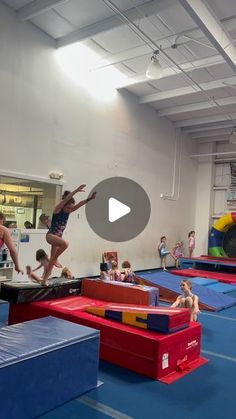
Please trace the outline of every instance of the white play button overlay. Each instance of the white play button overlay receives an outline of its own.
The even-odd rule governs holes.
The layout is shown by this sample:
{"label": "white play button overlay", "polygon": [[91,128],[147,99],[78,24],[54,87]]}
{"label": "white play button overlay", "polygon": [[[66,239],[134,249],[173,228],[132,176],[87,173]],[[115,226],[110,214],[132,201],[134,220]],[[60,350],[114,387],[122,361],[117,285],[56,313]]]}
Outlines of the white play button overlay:
{"label": "white play button overlay", "polygon": [[151,207],[149,199],[144,189],[134,181],[130,179],[122,177],[112,177],[101,181],[93,188],[90,194],[95,191],[97,192],[96,199],[92,202],[88,203],[85,208],[87,220],[94,232],[102,238],[111,242],[122,242],[130,240],[142,232],[148,223],[151,211]]}
{"label": "white play button overlay", "polygon": [[131,208],[120,201],[114,198],[110,198],[109,200],[108,217],[110,223],[114,222],[119,219],[123,217],[131,212]]}

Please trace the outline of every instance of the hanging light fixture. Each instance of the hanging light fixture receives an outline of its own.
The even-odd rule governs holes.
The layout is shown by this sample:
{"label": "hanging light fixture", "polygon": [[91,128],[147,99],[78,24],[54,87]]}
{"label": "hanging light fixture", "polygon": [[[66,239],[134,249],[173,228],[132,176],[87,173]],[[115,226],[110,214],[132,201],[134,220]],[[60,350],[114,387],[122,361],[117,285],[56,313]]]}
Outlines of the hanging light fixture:
{"label": "hanging light fixture", "polygon": [[163,74],[163,70],[157,57],[158,53],[159,55],[159,50],[157,50],[153,52],[153,56],[152,54],[150,65],[149,63],[146,73],[146,77],[147,77],[151,79],[159,79],[161,78]]}
{"label": "hanging light fixture", "polygon": [[229,142],[232,144],[236,144],[236,127],[234,127],[231,134],[230,134],[229,138]]}

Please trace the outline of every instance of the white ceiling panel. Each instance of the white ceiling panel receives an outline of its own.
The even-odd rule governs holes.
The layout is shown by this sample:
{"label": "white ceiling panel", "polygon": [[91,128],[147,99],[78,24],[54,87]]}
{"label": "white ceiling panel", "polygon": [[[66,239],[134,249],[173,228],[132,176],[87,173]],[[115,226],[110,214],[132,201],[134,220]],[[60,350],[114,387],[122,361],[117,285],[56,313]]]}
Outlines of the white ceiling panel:
{"label": "white ceiling panel", "polygon": [[10,7],[14,9],[17,9],[26,5],[30,3],[33,0],[3,0],[2,3],[3,3]]}
{"label": "white ceiling panel", "polygon": [[[172,115],[168,116],[168,118],[174,121],[181,120],[189,119],[194,117],[198,118],[216,115],[220,115],[224,113],[225,111],[225,107],[221,107],[219,108],[210,108],[208,109],[191,112],[188,112],[176,115]],[[230,113],[234,113],[236,110],[236,106],[231,106],[231,110],[227,109]]]}
{"label": "white ceiling panel", "polygon": [[127,90],[139,97],[146,95],[155,93],[157,91],[151,85],[147,83],[144,83],[142,84],[130,86]]}
{"label": "white ceiling panel", "polygon": [[187,105],[189,104],[203,102],[207,100],[207,99],[206,95],[202,92],[198,92],[188,95],[184,95],[179,97],[175,99],[172,100],[174,100],[176,105]]}
{"label": "white ceiling panel", "polygon": [[157,102],[152,104],[153,107],[158,110],[163,109],[169,109],[167,108],[172,107],[176,105],[176,102],[173,100],[167,99],[169,100],[165,100],[159,101]]}
{"label": "white ceiling panel", "polygon": [[179,74],[172,77],[168,77],[155,81],[155,82],[150,80],[150,81],[153,86],[157,88],[161,91],[169,90],[184,87],[189,86],[189,83],[185,76]]}
{"label": "white ceiling panel", "polygon": [[212,66],[208,68],[208,71],[216,80],[222,78],[230,77],[234,75],[236,75],[235,74],[229,65],[225,63],[224,63],[213,66]]}
{"label": "white ceiling panel", "polygon": [[139,19],[134,20],[134,22],[144,33],[152,39],[157,40],[157,41],[161,39],[171,35],[172,34],[170,30],[165,26],[162,23],[156,16],[153,16],[141,18],[141,14]]}
{"label": "white ceiling panel", "polygon": [[143,44],[143,41],[127,26],[121,26],[100,34],[93,37],[94,40],[109,52],[114,54],[129,48],[133,48]]}
{"label": "white ceiling panel", "polygon": [[[226,64],[229,49],[232,57],[236,56],[236,42],[216,49],[212,48],[210,39],[215,41],[205,30],[200,21],[193,16],[195,23],[188,13],[181,5],[179,0],[70,0],[66,1],[54,0],[0,0],[0,1],[16,11],[16,16],[24,25],[32,24],[45,33],[55,41],[55,47],[65,46],[79,41],[90,47],[100,55],[101,59],[96,68],[101,70],[109,65],[121,70],[127,78],[122,87],[138,97],[142,107],[147,104],[157,110],[157,117],[162,114],[170,120],[180,122],[185,120],[196,128],[202,128],[201,118],[210,117],[204,123],[210,126],[218,126],[216,121],[221,111],[221,127],[225,119],[229,124],[231,112],[236,116],[236,105],[233,100],[236,95],[236,72],[234,66]],[[217,26],[221,27],[219,19],[224,19],[221,23],[224,28],[225,40],[236,39],[236,0],[204,0],[204,4],[208,7]],[[162,67],[164,76],[158,80],[147,78],[145,74],[153,52],[160,48],[159,60]],[[220,109],[216,107],[208,108],[208,99],[212,98],[219,99],[227,99],[220,102],[224,104]],[[235,86],[235,87],[222,86],[222,81]],[[174,44],[178,44],[176,49],[170,48]],[[220,44],[222,39],[217,39]]]}
{"label": "white ceiling panel", "polygon": [[[107,7],[101,0],[87,0],[83,2],[76,0],[71,0],[61,4],[55,8],[56,12],[62,16],[68,21],[75,25],[78,29],[79,28],[95,23],[97,21],[102,20],[109,17],[113,15],[112,10]],[[91,15],[91,10],[93,12]]]}
{"label": "white ceiling panel", "polygon": [[232,15],[236,15],[236,4],[235,0],[223,0],[225,1],[219,0],[208,0],[207,2],[214,11],[218,18],[221,19],[226,18]]}
{"label": "white ceiling panel", "polygon": [[130,8],[137,7],[148,1],[146,0],[113,0],[113,2],[117,7],[123,11],[124,11]]}
{"label": "white ceiling panel", "polygon": [[183,9],[179,3],[178,4],[178,0],[173,2],[173,7],[163,11],[159,13],[159,17],[164,21],[171,30],[173,34],[176,33],[180,33],[191,29],[195,27],[196,26],[193,21],[189,16]]}
{"label": "white ceiling panel", "polygon": [[180,115],[171,115],[167,117],[166,118],[173,122],[184,120],[190,119],[194,118],[195,114],[194,112],[188,112],[184,113]]}
{"label": "white ceiling panel", "polygon": [[[187,47],[189,47],[196,57],[202,58],[211,56],[216,54],[217,53],[216,49],[212,46],[210,42],[204,38],[199,38],[201,39],[197,39],[197,41],[191,41],[186,42],[186,44]],[[189,39],[187,38],[186,38],[186,41]]]}
{"label": "white ceiling panel", "polygon": [[59,15],[52,10],[51,10],[36,16],[31,19],[31,22],[40,29],[51,36],[52,38],[56,38],[69,34],[70,32],[75,30],[75,26]]}
{"label": "white ceiling panel", "polygon": [[[208,91],[208,94],[212,97],[217,98],[215,99],[219,98],[223,98],[227,97],[227,90],[225,88],[222,88],[218,89],[213,89]],[[231,96],[235,95],[236,91],[235,89],[234,92],[232,90],[232,94]]]}
{"label": "white ceiling panel", "polygon": [[208,69],[198,69],[188,73],[193,79],[195,81],[198,83],[203,83],[208,82],[214,80],[214,78],[210,73]]}

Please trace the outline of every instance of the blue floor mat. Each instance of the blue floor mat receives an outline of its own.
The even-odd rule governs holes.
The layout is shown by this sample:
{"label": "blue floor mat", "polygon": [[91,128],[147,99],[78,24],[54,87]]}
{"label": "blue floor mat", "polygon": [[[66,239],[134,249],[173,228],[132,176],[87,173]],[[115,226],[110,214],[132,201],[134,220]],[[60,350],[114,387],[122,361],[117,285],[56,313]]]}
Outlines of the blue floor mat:
{"label": "blue floor mat", "polygon": [[[209,358],[209,363],[201,367],[170,385],[166,385],[105,362],[100,361],[99,378],[105,385],[91,391],[85,395],[93,401],[95,408],[87,406],[83,403],[83,395],[44,415],[39,419],[75,419],[79,418],[100,419],[116,418],[123,419],[141,419],[145,418],[150,419],[156,418],[175,419],[213,419],[232,418],[235,410],[235,388],[236,366],[235,343],[236,311],[236,306],[227,309],[220,313],[200,313],[200,320],[202,327],[202,356]],[[0,321],[7,322],[8,304],[0,304]],[[106,413],[109,408],[121,413],[116,414]],[[212,352],[217,355],[210,355],[205,352]]]}
{"label": "blue floor mat", "polygon": [[[197,284],[193,284],[192,288],[192,292],[198,296],[201,303],[206,305],[211,308],[215,311],[219,311],[228,307],[232,306],[236,304],[236,299],[230,296],[215,291],[203,286]],[[181,292],[180,287],[180,283],[184,277],[171,274],[167,272],[159,271],[161,272],[155,272],[139,274],[139,276],[147,281],[151,284],[165,288],[175,292],[178,296]]]}

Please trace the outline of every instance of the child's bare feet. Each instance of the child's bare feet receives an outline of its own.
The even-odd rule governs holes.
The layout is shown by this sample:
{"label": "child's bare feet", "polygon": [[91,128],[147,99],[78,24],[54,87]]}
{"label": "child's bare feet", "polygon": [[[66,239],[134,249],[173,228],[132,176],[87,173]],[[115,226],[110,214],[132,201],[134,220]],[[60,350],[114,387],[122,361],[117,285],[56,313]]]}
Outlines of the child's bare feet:
{"label": "child's bare feet", "polygon": [[42,286],[48,286],[49,284],[48,280],[42,280],[41,283]]}
{"label": "child's bare feet", "polygon": [[58,260],[57,259],[54,263],[54,266],[59,268],[63,268],[63,265],[60,264]]}

